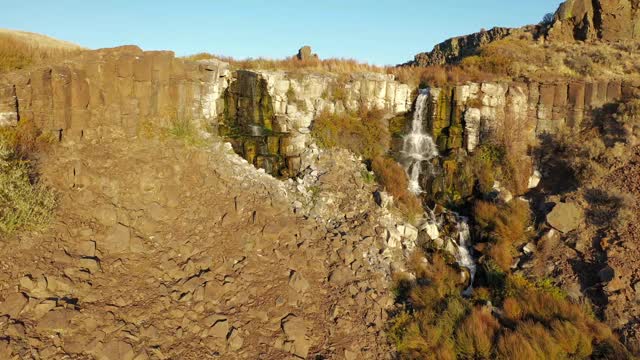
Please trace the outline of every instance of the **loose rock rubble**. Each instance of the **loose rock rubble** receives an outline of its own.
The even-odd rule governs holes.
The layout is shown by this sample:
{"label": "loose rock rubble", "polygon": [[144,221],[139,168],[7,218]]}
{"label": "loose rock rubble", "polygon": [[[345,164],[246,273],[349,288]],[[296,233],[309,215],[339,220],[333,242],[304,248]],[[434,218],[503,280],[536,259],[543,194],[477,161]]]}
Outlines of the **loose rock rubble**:
{"label": "loose rock rubble", "polygon": [[[2,358],[188,359],[245,359],[324,358],[385,359],[392,353],[384,332],[387,307],[393,303],[389,290],[390,258],[383,256],[389,240],[389,231],[379,219],[385,215],[390,226],[396,226],[387,210],[379,208],[373,200],[374,185],[365,183],[360,173],[362,164],[345,152],[320,155],[317,167],[307,174],[315,180],[314,200],[308,202],[308,184],[282,182],[257,170],[233,153],[228,145],[217,143],[206,149],[188,147],[174,140],[165,141],[106,137],[98,141],[63,145],[42,160],[42,179],[58,191],[59,205],[54,225],[42,234],[28,234],[3,241],[0,251],[0,329],[4,337],[0,347]],[[413,240],[415,234],[405,226],[405,236]],[[294,206],[304,201],[304,209]]]}

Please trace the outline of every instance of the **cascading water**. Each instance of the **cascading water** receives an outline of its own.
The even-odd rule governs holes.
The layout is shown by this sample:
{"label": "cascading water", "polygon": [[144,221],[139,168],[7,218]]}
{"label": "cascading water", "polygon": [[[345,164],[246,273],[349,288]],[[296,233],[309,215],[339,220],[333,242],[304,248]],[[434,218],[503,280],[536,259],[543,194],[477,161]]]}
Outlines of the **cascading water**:
{"label": "cascading water", "polygon": [[[405,160],[405,166],[409,179],[409,190],[416,195],[422,192],[420,181],[425,163],[438,156],[437,148],[431,136],[424,131],[424,122],[429,96],[429,88],[420,90],[418,97],[416,101],[416,106],[411,125],[411,132],[404,137],[402,153]],[[429,162],[427,166],[432,166]]]}
{"label": "cascading water", "polygon": [[[427,117],[428,103],[430,92],[430,88],[420,90],[416,102],[415,110],[411,125],[411,132],[404,137],[402,153],[405,169],[409,178],[409,191],[415,194],[419,194],[424,192],[420,184],[423,173],[423,169],[426,167],[428,171],[426,175],[433,175],[432,165],[430,161],[439,156],[437,148],[432,138],[425,130],[424,124]],[[470,253],[470,243],[471,237],[467,219],[454,213],[456,221],[456,229],[458,234],[457,245],[457,253],[456,258],[460,266],[468,269],[470,276],[470,286],[463,292],[468,295],[473,291],[472,285],[476,270],[476,265]],[[437,219],[433,211],[427,211],[427,224],[433,226],[439,226],[443,225]]]}
{"label": "cascading water", "polygon": [[470,295],[473,289],[472,286],[476,271],[476,265],[469,251],[471,245],[470,242],[471,238],[468,221],[465,217],[457,216],[458,245],[458,251],[457,260],[460,266],[467,268],[469,270],[470,280],[470,286],[465,290],[465,294]]}

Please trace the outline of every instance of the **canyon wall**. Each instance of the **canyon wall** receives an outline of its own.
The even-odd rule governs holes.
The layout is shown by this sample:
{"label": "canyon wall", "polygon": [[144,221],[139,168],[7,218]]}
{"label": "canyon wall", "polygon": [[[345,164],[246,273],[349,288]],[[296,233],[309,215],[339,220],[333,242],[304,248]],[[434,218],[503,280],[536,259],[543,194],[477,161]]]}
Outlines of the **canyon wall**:
{"label": "canyon wall", "polygon": [[[221,95],[227,85],[231,74],[225,63],[213,60],[193,62],[176,58],[171,51],[143,51],[134,45],[115,48],[87,52],[78,57],[55,66],[11,73],[0,77],[0,125],[13,125],[20,119],[30,120],[45,131],[52,132],[62,141],[76,141],[82,138],[99,136],[100,131],[121,131],[128,136],[135,136],[146,122],[159,126],[169,126],[171,121],[194,121],[199,124],[215,119],[222,110]],[[101,126],[115,123],[122,126]]]}

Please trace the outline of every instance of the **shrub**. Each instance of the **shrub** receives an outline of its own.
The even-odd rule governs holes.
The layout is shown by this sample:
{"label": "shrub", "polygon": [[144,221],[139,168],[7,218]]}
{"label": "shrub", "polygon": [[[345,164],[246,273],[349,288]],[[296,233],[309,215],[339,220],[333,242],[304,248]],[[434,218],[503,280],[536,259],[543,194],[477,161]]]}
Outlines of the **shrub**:
{"label": "shrub", "polygon": [[173,137],[184,142],[189,145],[196,146],[203,146],[207,143],[203,137],[192,120],[175,120],[171,122],[171,126],[167,130],[168,134]]}
{"label": "shrub", "polygon": [[500,326],[497,320],[492,316],[490,312],[480,308],[475,308],[472,312],[457,329],[455,334],[456,342],[456,350],[463,358],[472,359],[490,359],[495,335]]}
{"label": "shrub", "polygon": [[377,156],[372,163],[372,169],[375,174],[378,181],[383,188],[396,199],[399,209],[412,220],[419,216],[424,212],[421,202],[417,196],[411,193],[408,189],[408,181],[406,172],[394,159],[382,156]]}
{"label": "shrub", "polygon": [[16,149],[16,136],[10,138],[8,129],[4,129],[0,135],[0,234],[12,234],[19,231],[28,230],[36,230],[45,226],[50,221],[55,203],[53,191],[37,181],[31,161],[23,159]]}
{"label": "shrub", "polygon": [[494,203],[480,200],[475,203],[473,210],[473,217],[478,225],[485,230],[492,231],[499,210],[497,205]]}
{"label": "shrub", "polygon": [[361,109],[358,113],[352,114],[332,114],[328,112],[323,112],[314,120],[312,128],[312,134],[321,147],[332,148],[338,147],[348,149],[357,154],[362,156],[367,159],[372,159],[385,153],[390,145],[390,137],[387,125],[384,120],[384,112],[380,110]]}
{"label": "shrub", "polygon": [[517,300],[513,298],[509,297],[509,298],[505,299],[503,303],[503,310],[505,318],[506,318],[512,321],[518,321],[522,318],[523,314],[522,308]]}

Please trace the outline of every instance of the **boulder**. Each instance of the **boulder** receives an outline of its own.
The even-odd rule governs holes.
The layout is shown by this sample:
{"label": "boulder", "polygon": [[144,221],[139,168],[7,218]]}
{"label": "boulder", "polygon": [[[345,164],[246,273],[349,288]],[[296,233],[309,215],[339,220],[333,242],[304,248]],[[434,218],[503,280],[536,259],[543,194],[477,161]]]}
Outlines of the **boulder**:
{"label": "boulder", "polygon": [[0,315],[8,315],[12,318],[17,318],[20,313],[26,305],[28,300],[22,293],[15,293],[7,296],[4,301],[0,305]]}
{"label": "boulder", "polygon": [[300,358],[306,359],[311,345],[310,341],[307,339],[306,334],[307,329],[304,320],[298,317],[293,316],[289,316],[282,320],[281,326],[289,344],[287,351]]}
{"label": "boulder", "polygon": [[572,203],[568,203],[558,202],[554,207],[552,211],[547,215],[547,223],[555,229],[566,234],[578,228],[584,219],[584,215],[582,209],[578,206]]}
{"label": "boulder", "polygon": [[298,53],[296,56],[297,59],[303,61],[317,60],[319,55],[312,53],[312,50],[310,46],[303,46],[303,47],[299,49]]}
{"label": "boulder", "polygon": [[292,270],[289,281],[289,286],[295,290],[296,292],[301,293],[305,292],[309,287],[310,286],[308,281],[298,272]]}
{"label": "boulder", "polygon": [[530,177],[528,181],[528,189],[532,189],[536,188],[540,184],[542,177],[541,173],[537,170],[535,170],[533,174]]}

